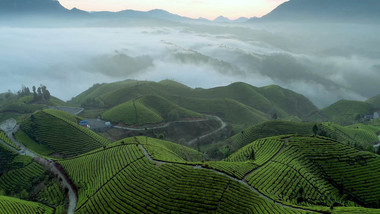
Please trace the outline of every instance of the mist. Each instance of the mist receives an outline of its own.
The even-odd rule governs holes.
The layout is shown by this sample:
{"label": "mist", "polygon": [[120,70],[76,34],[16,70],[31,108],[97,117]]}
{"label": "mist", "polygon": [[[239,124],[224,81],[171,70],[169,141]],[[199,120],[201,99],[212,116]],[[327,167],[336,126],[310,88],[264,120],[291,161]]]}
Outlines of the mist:
{"label": "mist", "polygon": [[0,28],[0,69],[1,77],[0,92],[19,90],[22,85],[29,86],[42,84],[47,86],[52,95],[67,101],[82,92],[94,84],[131,79],[159,81],[165,79],[175,80],[191,87],[201,87],[206,88],[225,85],[238,81],[242,81],[258,87],[274,84],[293,90],[306,96],[320,108],[324,107],[340,99],[364,100],[380,93],[380,39],[376,36],[380,33],[374,25],[339,25],[339,29],[333,25],[251,24],[240,25],[232,24],[191,24],[149,25],[144,26],[116,27],[112,28],[96,27],[52,28],[4,27]]}

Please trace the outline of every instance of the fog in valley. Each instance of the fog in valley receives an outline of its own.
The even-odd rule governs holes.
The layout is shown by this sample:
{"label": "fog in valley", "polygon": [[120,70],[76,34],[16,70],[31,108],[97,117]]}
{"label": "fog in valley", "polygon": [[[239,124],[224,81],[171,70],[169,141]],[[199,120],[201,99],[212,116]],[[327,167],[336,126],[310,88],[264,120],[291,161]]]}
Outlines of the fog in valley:
{"label": "fog in valley", "polygon": [[29,86],[43,84],[47,86],[52,94],[64,100],[69,100],[96,83],[110,82],[131,79],[159,81],[165,79],[175,80],[191,87],[201,87],[206,88],[225,85],[238,81],[242,81],[258,87],[274,84],[293,90],[306,96],[319,107],[324,107],[340,99],[364,100],[380,93],[380,40],[378,27],[370,25],[344,24],[340,25],[328,24],[301,24],[297,25],[285,24],[211,24],[192,24],[186,23],[165,25],[149,24],[140,26],[112,27],[39,28],[35,27],[0,27],[0,68],[1,78],[0,91],[5,92],[9,89],[16,92],[22,85]]}

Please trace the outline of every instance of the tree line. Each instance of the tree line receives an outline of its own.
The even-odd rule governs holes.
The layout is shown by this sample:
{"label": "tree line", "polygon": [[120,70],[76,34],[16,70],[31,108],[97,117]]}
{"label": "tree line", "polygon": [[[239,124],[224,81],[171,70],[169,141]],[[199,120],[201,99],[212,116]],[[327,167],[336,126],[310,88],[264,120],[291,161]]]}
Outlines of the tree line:
{"label": "tree line", "polygon": [[33,102],[49,101],[51,96],[49,91],[46,86],[42,85],[41,84],[38,88],[35,86],[32,87],[32,91],[28,88],[30,87],[22,86],[22,89],[17,92],[17,95],[21,97],[26,96],[33,95]]}

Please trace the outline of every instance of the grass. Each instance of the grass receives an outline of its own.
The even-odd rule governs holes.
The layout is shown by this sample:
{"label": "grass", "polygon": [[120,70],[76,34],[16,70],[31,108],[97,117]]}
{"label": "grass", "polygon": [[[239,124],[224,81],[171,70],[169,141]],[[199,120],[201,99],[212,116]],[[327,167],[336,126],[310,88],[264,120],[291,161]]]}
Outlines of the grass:
{"label": "grass", "polygon": [[337,140],[346,144],[357,148],[361,150],[373,151],[373,145],[379,141],[378,135],[376,134],[380,132],[380,127],[370,125],[360,124],[355,124],[348,126],[342,126],[329,122],[325,122],[320,126],[323,131],[329,136]]}
{"label": "grass", "polygon": [[133,100],[128,102],[121,104],[107,111],[102,114],[102,118],[116,123],[123,123],[127,125],[139,125],[159,123],[165,120],[161,116],[153,111],[142,104]]}
{"label": "grass", "polygon": [[109,143],[106,139],[100,136],[86,128],[80,126],[73,122],[74,118],[70,117],[63,117],[62,115],[67,115],[62,112],[56,113],[60,111],[52,110],[44,110],[35,113],[21,124],[21,130],[30,137],[29,138],[21,133],[17,134],[21,142],[26,144],[36,152],[40,154],[45,154],[59,156],[68,157],[84,153],[103,146]]}
{"label": "grass", "polygon": [[341,100],[325,108],[313,115],[311,115],[309,119],[320,122],[327,121],[336,123],[343,126],[348,125],[354,124],[360,118],[364,117],[364,115],[372,114],[373,106],[370,104],[365,102],[346,100]]}
{"label": "grass", "polygon": [[12,142],[7,136],[6,133],[1,130],[0,131],[0,140],[1,140],[10,146],[18,150],[18,149],[17,145]]}
{"label": "grass", "polygon": [[39,203],[21,200],[19,199],[4,196],[0,196],[0,213],[3,214],[21,214],[19,213],[26,214],[53,214],[54,212],[52,208],[46,206]]}
{"label": "grass", "polygon": [[[262,198],[245,186],[224,176],[205,169],[194,169],[189,166],[173,164],[166,164],[158,165],[146,159],[133,137],[108,145],[106,149],[101,149],[66,160],[59,161],[78,187],[78,194],[79,198],[76,213],[92,213],[96,211],[103,213],[213,213],[271,213],[275,212],[282,213],[300,213],[300,212],[284,208]],[[162,147],[167,148],[168,144]],[[164,143],[158,141],[154,143]]]}
{"label": "grass", "polygon": [[259,139],[274,136],[280,135],[295,134],[301,134],[308,135],[313,133],[312,130],[314,123],[295,122],[287,121],[275,120],[273,121],[267,121],[250,127],[238,133],[224,141],[220,146],[227,145],[231,152],[232,153],[252,142]]}
{"label": "grass", "polygon": [[201,114],[185,109],[169,101],[164,98],[157,96],[150,95],[138,98],[119,105],[107,111],[102,114],[103,119],[109,120],[116,123],[121,122],[127,125],[141,125],[159,123],[165,121],[172,121],[177,120],[182,118],[197,117],[201,117]]}
{"label": "grass", "polygon": [[[162,110],[169,111],[175,108],[179,114],[185,109],[200,113],[204,113],[218,115],[228,122],[232,124],[235,130],[240,130],[249,126],[270,119],[275,112],[281,119],[294,119],[299,120],[304,119],[306,115],[318,110],[308,99],[301,95],[278,86],[271,86],[259,88],[240,82],[231,84],[227,86],[205,89],[198,88],[194,89],[173,81],[167,80],[159,82],[139,81],[127,80],[124,81],[106,84],[97,84],[73,99],[70,103],[93,108],[117,108],[118,113],[111,114],[110,112],[103,114],[104,118],[109,118],[114,121],[123,122],[130,124],[136,123],[137,119],[134,119],[131,104],[124,104],[133,100],[138,100],[142,97],[144,106],[152,110],[166,120],[168,112],[162,113]],[[146,99],[158,101],[151,103],[159,105],[158,106],[147,103]],[[171,102],[177,105],[176,107],[167,104]],[[165,108],[160,108],[160,104],[166,104]],[[118,118],[118,114],[122,115],[123,119]],[[157,117],[154,117],[153,122],[157,122]],[[124,110],[122,111],[120,105],[124,105]],[[178,106],[184,109],[178,110]],[[167,99],[163,103],[162,99]],[[172,115],[177,115],[175,111]]]}
{"label": "grass", "polygon": [[181,163],[192,162],[200,162],[203,158],[203,154],[195,150],[188,147],[177,144],[170,142],[152,138],[146,137],[137,137],[136,139],[139,143],[143,145],[151,157],[157,160],[161,160],[171,162]]}
{"label": "grass", "polygon": [[379,208],[380,204],[379,198],[380,190],[380,185],[378,181],[380,156],[366,152],[361,152],[353,148],[327,138],[319,137],[290,137],[284,148],[266,164],[255,171],[247,178],[249,184],[265,194],[276,200],[283,201],[287,203],[297,204],[305,206],[330,206],[336,203],[345,206],[355,206],[358,204],[368,207]]}
{"label": "grass", "polygon": [[[4,191],[3,192],[7,195],[18,197],[28,197],[33,188],[33,186],[45,178],[45,171],[43,167],[31,158],[26,156],[21,156],[1,144],[0,145],[0,192]],[[26,195],[21,192],[26,191]]]}

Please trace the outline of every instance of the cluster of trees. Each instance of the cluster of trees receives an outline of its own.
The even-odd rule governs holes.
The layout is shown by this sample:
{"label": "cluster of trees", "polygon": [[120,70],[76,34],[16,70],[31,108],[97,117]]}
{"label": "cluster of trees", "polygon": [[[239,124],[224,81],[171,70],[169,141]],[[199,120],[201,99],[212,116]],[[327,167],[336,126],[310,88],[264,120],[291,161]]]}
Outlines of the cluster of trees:
{"label": "cluster of trees", "polygon": [[31,90],[27,87],[23,86],[21,90],[17,92],[18,96],[22,97],[24,96],[28,96],[32,94],[33,94],[33,102],[47,101],[49,100],[51,96],[49,91],[46,86],[42,85],[39,86],[41,87],[36,88],[34,85],[32,88],[32,93]]}

